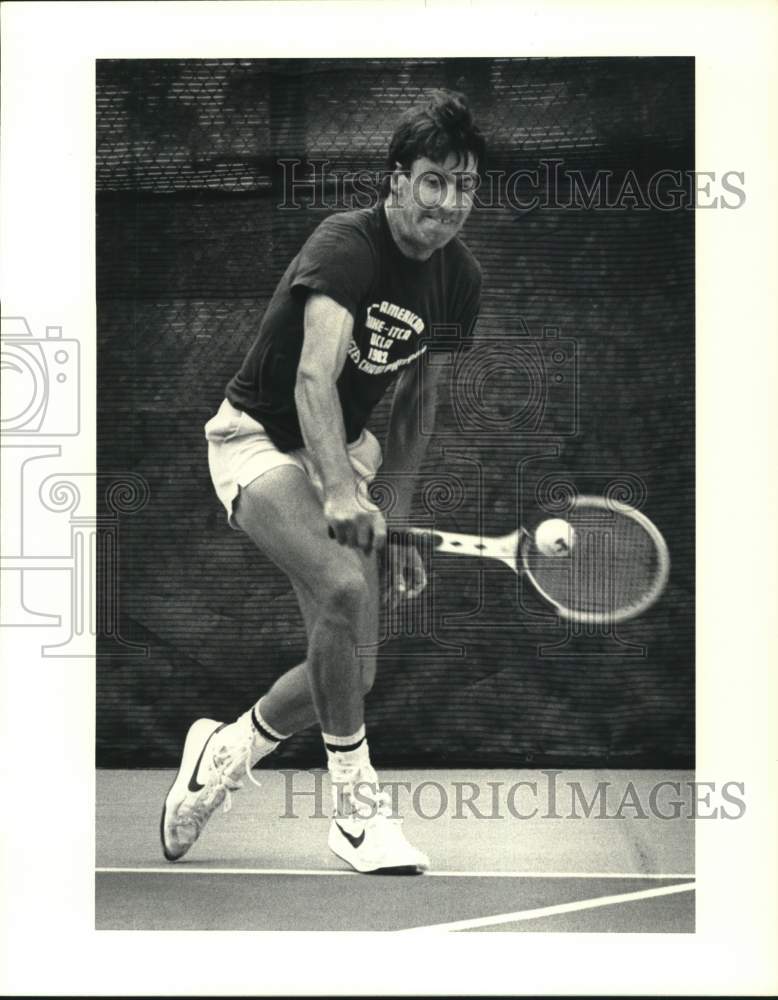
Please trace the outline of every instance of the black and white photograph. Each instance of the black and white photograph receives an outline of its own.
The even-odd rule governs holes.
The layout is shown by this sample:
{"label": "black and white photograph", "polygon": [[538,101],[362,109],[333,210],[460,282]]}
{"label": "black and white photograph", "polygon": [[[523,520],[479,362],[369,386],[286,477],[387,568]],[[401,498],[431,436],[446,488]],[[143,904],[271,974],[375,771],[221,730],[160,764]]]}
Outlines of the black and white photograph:
{"label": "black and white photograph", "polygon": [[[114,630],[97,647],[97,926],[110,929],[455,930],[694,931],[694,211],[694,60],[682,58],[100,61],[96,72],[98,420],[98,481],[108,500],[127,499],[114,562],[104,562],[97,592],[120,594]],[[380,877],[347,881],[349,906],[338,908],[348,870]],[[275,899],[271,910],[255,906],[259,885]]]}
{"label": "black and white photograph", "polygon": [[[17,741],[31,704],[52,700],[38,724],[56,807],[23,805],[61,844],[57,864],[14,827],[2,860],[20,884],[19,941],[35,894],[55,888],[45,939],[72,914],[73,956],[94,948],[94,968],[68,971],[61,988],[177,995],[402,993],[399,967],[373,985],[314,968],[378,932],[401,932],[419,993],[627,992],[644,977],[647,992],[736,992],[736,969],[750,960],[743,991],[765,993],[777,977],[765,951],[776,909],[764,909],[774,877],[774,763],[764,714],[770,697],[761,608],[771,590],[774,494],[748,477],[765,463],[770,320],[764,311],[774,239],[764,236],[775,200],[754,168],[767,143],[730,114],[731,143],[709,98],[721,49],[690,42],[691,4],[663,46],[647,8],[617,19],[607,46],[606,7],[566,25],[564,4],[530,18],[522,6],[278,3],[111,5],[61,3],[85,32],[44,87],[20,86],[56,47],[49,36],[34,60],[23,28],[58,5],[27,3],[3,25],[14,46],[4,73],[5,149],[51,120],[23,159],[4,155],[2,642],[8,740]],[[739,81],[756,121],[768,72],[758,26],[775,22],[755,3],[741,29],[755,56]],[[258,961],[224,974],[172,971],[187,951],[237,954],[256,940]],[[525,983],[494,957],[529,933],[538,961]],[[52,990],[48,969],[21,971],[28,933],[7,987],[14,992]],[[714,932],[725,936],[718,979],[711,968]],[[109,970],[140,949],[125,983]],[[41,192],[39,208],[22,208],[24,185]],[[754,933],[734,928],[747,899]],[[734,23],[722,6],[717,31]]]}

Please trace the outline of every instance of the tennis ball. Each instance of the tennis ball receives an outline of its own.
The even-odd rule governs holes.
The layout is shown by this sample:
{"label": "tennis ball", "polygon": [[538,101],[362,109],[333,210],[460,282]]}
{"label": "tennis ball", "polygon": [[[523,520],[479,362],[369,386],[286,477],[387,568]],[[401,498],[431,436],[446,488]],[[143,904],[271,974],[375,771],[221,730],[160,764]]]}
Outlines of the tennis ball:
{"label": "tennis ball", "polygon": [[535,542],[538,549],[544,555],[558,557],[568,555],[575,542],[575,532],[572,526],[565,520],[558,518],[544,520],[535,530]]}

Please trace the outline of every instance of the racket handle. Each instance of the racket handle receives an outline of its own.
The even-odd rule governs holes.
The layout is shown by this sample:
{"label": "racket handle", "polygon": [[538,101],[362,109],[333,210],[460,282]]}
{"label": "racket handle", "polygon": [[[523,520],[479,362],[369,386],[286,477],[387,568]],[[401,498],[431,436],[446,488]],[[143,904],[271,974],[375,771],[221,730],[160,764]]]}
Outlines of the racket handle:
{"label": "racket handle", "polygon": [[[394,542],[403,543],[412,542],[414,538],[423,537],[436,537],[437,533],[423,529],[410,528],[406,529],[393,529],[387,533],[387,545]],[[336,536],[334,529],[329,525],[327,530],[329,538],[334,540]]]}
{"label": "racket handle", "polygon": [[[423,538],[430,539],[439,544],[441,540],[439,533],[430,529],[414,528],[393,528],[388,531],[386,540],[387,544],[404,544],[413,543],[415,539],[419,539]],[[328,525],[328,534],[329,538],[334,540],[336,537],[334,529]]]}
{"label": "racket handle", "polygon": [[440,533],[431,529],[415,528],[391,528],[387,534],[387,543],[407,544],[422,539],[429,539],[438,545],[441,540]]}

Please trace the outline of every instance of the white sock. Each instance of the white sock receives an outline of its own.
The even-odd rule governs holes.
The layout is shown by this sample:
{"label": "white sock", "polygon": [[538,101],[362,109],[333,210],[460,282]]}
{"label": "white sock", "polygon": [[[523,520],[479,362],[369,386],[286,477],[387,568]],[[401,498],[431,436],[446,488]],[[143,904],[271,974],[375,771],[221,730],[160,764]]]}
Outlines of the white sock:
{"label": "white sock", "polygon": [[233,723],[224,728],[221,735],[228,742],[242,733],[247,723],[251,726],[253,736],[251,762],[252,766],[276,749],[287,736],[280,733],[274,728],[268,724],[261,714],[258,703],[243,714]]}
{"label": "white sock", "polygon": [[372,786],[377,784],[377,777],[371,765],[364,723],[356,733],[346,736],[336,736],[322,732],[328,761],[328,767],[332,785],[332,797],[335,814],[342,817],[352,815],[359,810],[359,801],[354,801],[355,787],[358,794],[360,782]]}

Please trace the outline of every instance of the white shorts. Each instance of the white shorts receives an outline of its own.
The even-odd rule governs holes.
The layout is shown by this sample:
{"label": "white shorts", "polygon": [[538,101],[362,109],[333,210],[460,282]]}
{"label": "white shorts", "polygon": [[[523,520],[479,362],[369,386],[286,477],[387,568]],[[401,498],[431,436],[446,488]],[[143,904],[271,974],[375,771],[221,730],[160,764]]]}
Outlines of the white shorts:
{"label": "white shorts", "polygon": [[[241,489],[271,469],[284,465],[291,465],[300,468],[312,484],[319,498],[323,500],[323,491],[319,473],[312,458],[305,448],[286,453],[279,451],[273,443],[262,425],[242,411],[235,408],[225,398],[216,414],[205,426],[210,474],[217,494],[225,508],[230,526],[239,530],[233,520],[234,504]],[[382,459],[381,447],[373,434],[365,428],[357,440],[347,446],[347,452],[353,469],[366,488],[380,467]]]}

